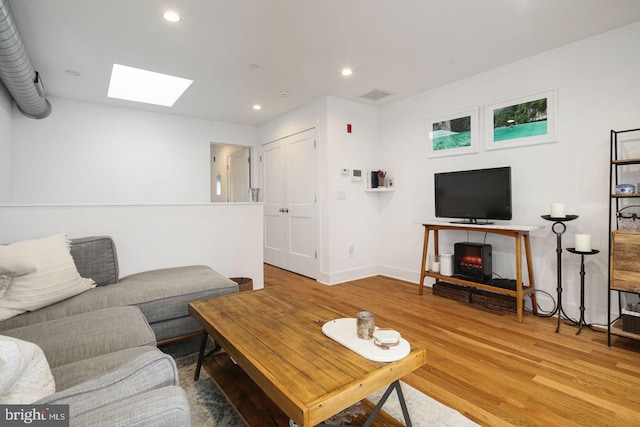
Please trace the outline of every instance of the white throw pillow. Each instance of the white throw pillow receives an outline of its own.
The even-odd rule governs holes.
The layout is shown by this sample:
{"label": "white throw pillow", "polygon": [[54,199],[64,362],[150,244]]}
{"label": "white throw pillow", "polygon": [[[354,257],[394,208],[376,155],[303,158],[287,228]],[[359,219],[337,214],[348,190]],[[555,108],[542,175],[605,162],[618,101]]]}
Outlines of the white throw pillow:
{"label": "white throw pillow", "polygon": [[10,251],[13,259],[24,260],[25,265],[35,266],[35,272],[11,278],[11,282],[0,300],[0,321],[4,320],[26,311],[33,311],[73,296],[95,287],[93,280],[81,278],[70,253],[69,239],[63,234],[56,234],[46,238],[14,243],[4,247],[5,254]]}
{"label": "white throw pillow", "polygon": [[5,336],[0,336],[0,404],[29,404],[55,393],[55,383],[49,365],[43,352],[36,344]]}
{"label": "white throw pillow", "polygon": [[12,277],[18,276],[35,272],[35,266],[31,265],[25,260],[17,259],[16,251],[9,246],[3,245],[0,248],[0,298],[2,298],[12,281]]}
{"label": "white throw pillow", "polygon": [[1,299],[8,288],[12,280],[11,276],[5,275],[0,275],[0,299]]}
{"label": "white throw pillow", "polygon": [[35,266],[29,263],[27,260],[19,258],[19,254],[12,248],[12,245],[2,245],[0,248],[0,275],[5,275],[13,277],[35,272]]}

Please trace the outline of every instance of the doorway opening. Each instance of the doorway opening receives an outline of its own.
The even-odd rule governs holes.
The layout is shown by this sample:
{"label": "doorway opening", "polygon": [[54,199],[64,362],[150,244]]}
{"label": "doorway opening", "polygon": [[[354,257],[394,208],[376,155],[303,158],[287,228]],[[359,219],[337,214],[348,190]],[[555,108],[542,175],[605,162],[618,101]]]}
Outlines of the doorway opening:
{"label": "doorway opening", "polygon": [[251,157],[252,151],[251,147],[235,145],[215,143],[210,143],[210,200],[217,203],[226,202],[246,202],[250,201],[251,175]]}

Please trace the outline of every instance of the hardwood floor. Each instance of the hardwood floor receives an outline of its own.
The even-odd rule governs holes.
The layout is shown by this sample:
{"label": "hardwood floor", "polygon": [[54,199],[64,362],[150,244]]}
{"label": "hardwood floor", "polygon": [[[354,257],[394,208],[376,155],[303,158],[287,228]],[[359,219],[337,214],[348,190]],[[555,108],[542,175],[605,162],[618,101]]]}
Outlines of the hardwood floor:
{"label": "hardwood floor", "polygon": [[515,425],[522,426],[640,426],[640,342],[613,336],[613,346],[608,348],[606,334],[585,328],[579,336],[575,335],[577,328],[567,324],[561,325],[560,333],[555,333],[556,318],[542,318],[526,312],[523,323],[517,323],[515,315],[481,310],[463,303],[432,295],[426,287],[423,296],[418,296],[418,285],[378,276],[331,286],[323,285],[307,278],[265,264],[265,288],[282,294],[282,298],[307,298],[328,306],[352,318],[360,309],[375,312],[377,325],[397,329],[408,341],[427,349],[427,364],[402,380],[482,425],[491,426]]}

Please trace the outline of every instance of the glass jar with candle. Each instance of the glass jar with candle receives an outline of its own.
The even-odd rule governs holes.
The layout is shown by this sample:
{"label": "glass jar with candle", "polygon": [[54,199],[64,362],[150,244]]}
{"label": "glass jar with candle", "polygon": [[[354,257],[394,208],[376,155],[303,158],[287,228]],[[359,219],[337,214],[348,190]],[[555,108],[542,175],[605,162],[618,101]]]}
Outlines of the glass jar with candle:
{"label": "glass jar with candle", "polygon": [[373,334],[375,331],[375,318],[374,313],[367,311],[362,311],[357,313],[356,317],[357,321],[357,334],[358,338],[368,340],[373,339]]}

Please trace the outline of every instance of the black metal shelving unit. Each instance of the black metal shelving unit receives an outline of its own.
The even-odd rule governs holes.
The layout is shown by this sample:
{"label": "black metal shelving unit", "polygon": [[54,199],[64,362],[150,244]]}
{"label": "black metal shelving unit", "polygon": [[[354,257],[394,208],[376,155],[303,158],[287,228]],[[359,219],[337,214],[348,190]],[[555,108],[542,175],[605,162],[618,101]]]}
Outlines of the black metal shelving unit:
{"label": "black metal shelving unit", "polygon": [[[611,335],[622,336],[633,339],[640,340],[640,334],[636,334],[623,331],[620,325],[621,314],[616,318],[612,320],[611,300],[612,292],[617,292],[618,308],[618,313],[622,313],[622,293],[639,293],[612,287],[613,230],[618,230],[618,221],[617,214],[623,207],[628,205],[629,199],[636,199],[636,204],[640,205],[640,188],[636,188],[636,191],[632,194],[617,194],[615,189],[619,182],[621,174],[624,166],[640,165],[640,157],[625,157],[621,155],[620,138],[621,135],[632,134],[639,150],[639,156],[640,156],[640,128],[616,131],[611,129],[610,138],[610,176],[609,231],[609,251],[608,288],[608,319],[607,336],[608,346],[611,346]],[[640,182],[640,168],[638,168],[638,173],[636,182]]]}

